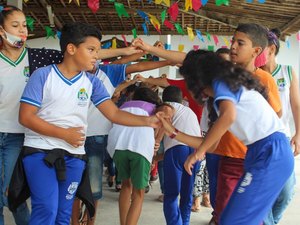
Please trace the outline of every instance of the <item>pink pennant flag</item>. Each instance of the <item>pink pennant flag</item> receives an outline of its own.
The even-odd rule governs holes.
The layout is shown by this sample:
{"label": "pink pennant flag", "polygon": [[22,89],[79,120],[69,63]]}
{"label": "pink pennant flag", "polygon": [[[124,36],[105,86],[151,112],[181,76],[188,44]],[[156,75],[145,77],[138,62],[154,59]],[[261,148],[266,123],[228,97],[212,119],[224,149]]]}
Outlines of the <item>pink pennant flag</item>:
{"label": "pink pennant flag", "polygon": [[178,6],[178,2],[174,2],[176,3],[172,4],[168,10],[168,12],[170,16],[173,21],[176,21],[179,11]]}
{"label": "pink pennant flag", "polygon": [[125,35],[121,34],[123,35],[121,35],[123,40],[126,47],[128,47],[128,45]]}
{"label": "pink pennant flag", "polygon": [[176,29],[175,28],[174,26],[170,21],[166,20],[165,19],[164,24],[165,26],[172,30]]}
{"label": "pink pennant flag", "polygon": [[202,4],[201,0],[192,0],[192,7],[195,12],[196,12],[201,8]]}
{"label": "pink pennant flag", "polygon": [[222,48],[228,48],[228,46],[224,45],[222,46],[220,47]]}
{"label": "pink pennant flag", "polygon": [[199,49],[199,45],[193,45],[193,48],[194,50],[198,50]]}
{"label": "pink pennant flag", "polygon": [[219,41],[218,37],[215,35],[213,35],[214,42],[216,46],[218,45]]}
{"label": "pink pennant flag", "polygon": [[296,37],[299,42],[300,40],[300,31],[298,32]]}

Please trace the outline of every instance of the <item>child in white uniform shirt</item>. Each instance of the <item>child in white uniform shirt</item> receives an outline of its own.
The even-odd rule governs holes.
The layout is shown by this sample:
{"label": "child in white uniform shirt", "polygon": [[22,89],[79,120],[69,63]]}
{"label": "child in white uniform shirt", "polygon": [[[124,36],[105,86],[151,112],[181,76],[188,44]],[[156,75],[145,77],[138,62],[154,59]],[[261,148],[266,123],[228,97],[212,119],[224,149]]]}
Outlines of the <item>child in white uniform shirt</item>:
{"label": "child in white uniform shirt", "polygon": [[245,172],[230,199],[228,204],[222,214],[220,221],[220,225],[255,225],[260,224],[271,208],[274,202],[286,181],[290,176],[294,167],[294,162],[293,157],[288,140],[283,132],[284,127],[279,118],[263,96],[267,97],[265,90],[256,78],[255,78],[248,72],[239,67],[234,66],[231,62],[225,61],[214,53],[202,50],[199,50],[188,53],[179,72],[184,76],[188,87],[197,101],[201,102],[203,94],[214,98],[214,106],[219,116],[207,134],[204,140],[200,138],[192,137],[174,129],[168,121],[161,117],[163,123],[167,134],[172,135],[180,141],[184,141],[192,146],[197,146],[197,151],[189,156],[185,164],[185,168],[189,174],[192,174],[193,165],[204,156],[205,152],[214,150],[219,140],[228,129],[245,144],[248,148],[247,154],[245,160]]}

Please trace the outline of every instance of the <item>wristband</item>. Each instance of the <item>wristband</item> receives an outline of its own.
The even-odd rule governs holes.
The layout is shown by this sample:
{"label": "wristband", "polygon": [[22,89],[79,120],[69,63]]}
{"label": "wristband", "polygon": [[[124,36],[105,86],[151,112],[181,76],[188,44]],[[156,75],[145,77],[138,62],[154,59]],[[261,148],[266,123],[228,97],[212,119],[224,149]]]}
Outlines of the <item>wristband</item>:
{"label": "wristband", "polygon": [[175,129],[169,137],[172,139],[173,139],[177,136],[179,131],[175,128]]}

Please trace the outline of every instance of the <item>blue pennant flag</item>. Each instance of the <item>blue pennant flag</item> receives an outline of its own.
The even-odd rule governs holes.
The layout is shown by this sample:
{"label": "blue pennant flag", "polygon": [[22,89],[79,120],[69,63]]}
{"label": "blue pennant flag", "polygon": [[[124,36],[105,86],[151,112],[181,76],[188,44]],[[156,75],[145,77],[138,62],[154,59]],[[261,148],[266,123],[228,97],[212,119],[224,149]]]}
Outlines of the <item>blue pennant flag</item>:
{"label": "blue pennant flag", "polygon": [[148,15],[144,12],[140,10],[137,10],[137,12],[146,22],[150,23],[150,21]]}
{"label": "blue pennant flag", "polygon": [[109,49],[111,46],[112,45],[111,42],[109,42],[105,43],[102,47],[102,49]]}
{"label": "blue pennant flag", "polygon": [[144,30],[144,34],[148,36],[149,34],[147,27],[147,26],[146,22],[142,24],[143,30]]}
{"label": "blue pennant flag", "polygon": [[204,37],[202,35],[200,30],[195,29],[198,39],[202,41],[203,42],[205,42]]}
{"label": "blue pennant flag", "polygon": [[208,0],[201,0],[202,4],[202,6],[205,6],[207,4]]}

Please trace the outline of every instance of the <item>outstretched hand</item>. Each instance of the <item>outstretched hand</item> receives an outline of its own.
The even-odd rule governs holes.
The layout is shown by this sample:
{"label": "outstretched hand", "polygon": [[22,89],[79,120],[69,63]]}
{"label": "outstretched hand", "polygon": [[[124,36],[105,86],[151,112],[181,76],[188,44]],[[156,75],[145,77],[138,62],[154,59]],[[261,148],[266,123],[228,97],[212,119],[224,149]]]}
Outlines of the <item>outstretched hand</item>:
{"label": "outstretched hand", "polygon": [[137,38],[133,40],[132,45],[133,46],[143,50],[147,52],[148,52],[151,46],[152,45],[150,45],[145,42],[140,38]]}
{"label": "outstretched hand", "polygon": [[165,134],[169,136],[175,131],[175,129],[172,124],[170,116],[168,116],[163,112],[157,112],[156,115],[161,122],[163,127],[165,131]]}
{"label": "outstretched hand", "polygon": [[135,46],[128,46],[130,47],[126,47],[125,55],[127,55],[127,56],[135,54],[145,52],[143,50]]}

